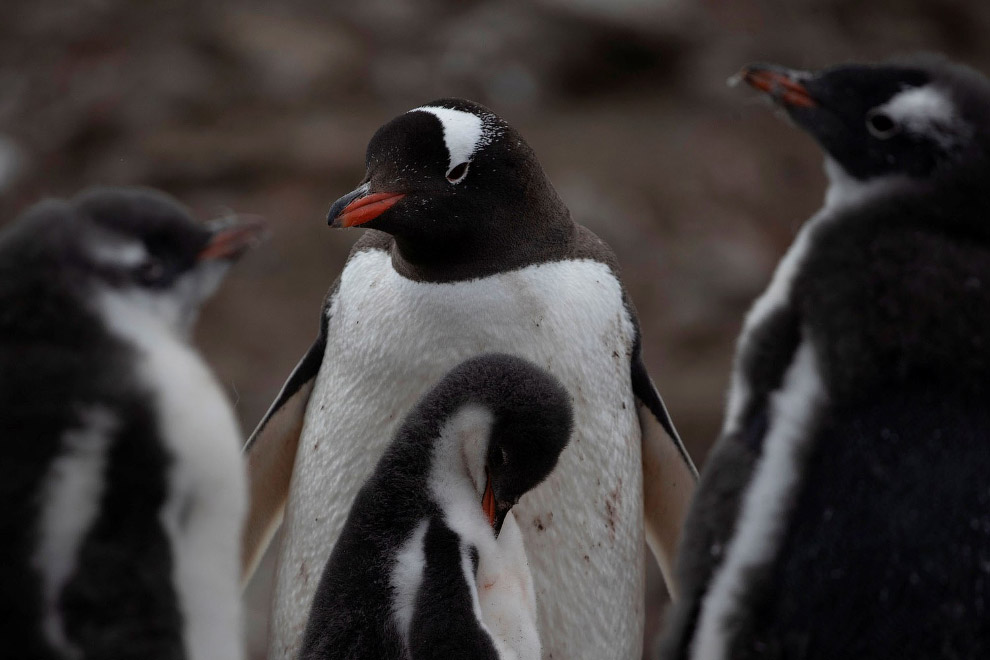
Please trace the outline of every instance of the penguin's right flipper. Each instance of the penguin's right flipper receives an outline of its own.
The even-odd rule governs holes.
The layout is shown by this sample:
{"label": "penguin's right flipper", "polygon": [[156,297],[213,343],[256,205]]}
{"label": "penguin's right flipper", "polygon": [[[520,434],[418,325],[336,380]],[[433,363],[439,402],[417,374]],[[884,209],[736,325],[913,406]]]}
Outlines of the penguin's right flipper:
{"label": "penguin's right flipper", "polygon": [[698,473],[677,432],[662,399],[646,369],[638,339],[632,352],[631,373],[633,391],[637,401],[637,411],[641,430],[645,532],[647,543],[656,558],[669,593],[674,600],[678,594],[674,568],[676,551],[680,543],[681,531],[697,486]]}
{"label": "penguin's right flipper", "polygon": [[244,446],[243,452],[246,456],[249,485],[249,509],[245,520],[242,538],[242,585],[250,579],[281,522],[288,495],[299,440],[309,399],[324,357],[329,307],[337,288],[336,282],[328,296],[321,318],[319,336],[292,372],[273,403]]}

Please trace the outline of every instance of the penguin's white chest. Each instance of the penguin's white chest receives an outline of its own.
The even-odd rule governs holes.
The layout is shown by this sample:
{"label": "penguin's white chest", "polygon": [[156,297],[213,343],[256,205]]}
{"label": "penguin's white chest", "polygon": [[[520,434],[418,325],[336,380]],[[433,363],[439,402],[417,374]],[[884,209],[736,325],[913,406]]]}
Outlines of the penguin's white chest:
{"label": "penguin's white chest", "polygon": [[172,580],[183,623],[186,651],[190,660],[238,660],[243,657],[238,559],[241,526],[246,508],[246,477],[239,451],[241,436],[230,405],[208,368],[195,351],[167,330],[160,321],[132,301],[111,295],[102,300],[103,315],[110,329],[136,349],[135,376],[149,390],[155,409],[158,433],[171,460],[168,477],[168,493],[159,517],[170,542],[173,566]]}
{"label": "penguin's white chest", "polygon": [[621,285],[606,265],[590,260],[553,262],[477,280],[445,284],[415,282],[397,275],[386,252],[372,250],[355,254],[342,273],[339,290],[331,306],[324,360],[307,411],[291,484],[277,577],[271,637],[273,658],[295,657],[317,582],[355,496],[371,472],[407,412],[446,372],[470,356],[493,351],[513,353],[546,368],[563,383],[573,397],[575,433],[551,476],[513,509],[522,531],[534,579],[544,657],[572,658],[639,658],[641,647],[644,575],[640,433],[629,373],[634,327],[622,301]]}

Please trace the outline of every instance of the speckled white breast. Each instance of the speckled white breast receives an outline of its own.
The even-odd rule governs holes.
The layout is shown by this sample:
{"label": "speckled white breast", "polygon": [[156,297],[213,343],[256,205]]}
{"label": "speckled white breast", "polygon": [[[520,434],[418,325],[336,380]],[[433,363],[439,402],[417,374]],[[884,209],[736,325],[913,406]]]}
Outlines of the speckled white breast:
{"label": "speckled white breast", "polygon": [[284,521],[271,634],[271,658],[294,658],[317,583],[353,500],[407,412],[450,369],[475,354],[492,351],[515,353],[549,369],[572,393],[575,411],[575,432],[552,475],[513,509],[521,528],[534,577],[544,657],[597,660],[641,657],[644,573],[640,436],[629,372],[634,327],[622,303],[620,284],[606,265],[590,260],[547,263],[477,280],[447,284],[414,282],[397,275],[386,252],[371,250],[355,254],[342,272],[339,290],[331,306],[326,353],[305,417]]}

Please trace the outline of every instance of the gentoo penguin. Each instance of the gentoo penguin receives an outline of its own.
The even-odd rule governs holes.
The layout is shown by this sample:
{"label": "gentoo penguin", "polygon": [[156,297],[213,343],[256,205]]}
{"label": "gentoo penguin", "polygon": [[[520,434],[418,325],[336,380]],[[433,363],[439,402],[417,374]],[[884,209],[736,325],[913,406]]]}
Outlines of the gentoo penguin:
{"label": "gentoo penguin", "polygon": [[804,224],[766,289],[750,310],[739,340],[722,436],[705,468],[686,528],[678,565],[682,595],[665,636],[661,657],[712,660],[758,658],[976,658],[990,655],[990,489],[985,478],[990,469],[990,222],[990,82],[974,71],[930,56],[876,65],[847,65],[809,74],[761,64],[744,68],[741,78],[765,93],[824,148],[829,185],[823,208]]}
{"label": "gentoo penguin", "polygon": [[[443,378],[410,413],[355,500],[318,585],[302,646],[301,660],[366,659],[477,658],[539,660],[540,650],[532,588],[520,531],[509,509],[551,472],[571,433],[572,415],[568,393],[554,378],[523,359],[504,354],[487,354],[467,360]],[[498,616],[488,619],[484,600],[499,608]],[[324,494],[324,506],[334,506],[335,493]]]}
{"label": "gentoo penguin", "polygon": [[665,570],[669,565],[696,476],[643,363],[637,321],[610,249],[588,230],[574,223],[528,145],[516,131],[486,108],[464,100],[440,100],[404,113],[379,129],[367,147],[367,175],[357,188],[331,205],[329,221],[333,227],[366,227],[325,301],[317,340],[290,377],[247,445],[252,497],[244,547],[248,573],[285,511],[276,579],[270,653],[276,660],[295,656],[317,580],[352,503],[408,409],[448,371],[468,357],[491,351],[517,354],[550,371],[575,399],[575,437],[560,457],[560,467],[516,509],[533,570],[545,658],[639,658],[643,625],[644,497],[647,535]]}
{"label": "gentoo penguin", "polygon": [[67,201],[40,202],[0,234],[0,420],[4,438],[0,450],[0,491],[4,504],[0,519],[0,584],[4,584],[0,618],[5,658],[236,659],[243,657],[240,629],[238,547],[247,494],[245,471],[239,455],[240,436],[231,407],[205,364],[187,341],[200,303],[215,289],[231,262],[260,237],[257,223],[198,224],[170,197],[144,189],[97,189]]}

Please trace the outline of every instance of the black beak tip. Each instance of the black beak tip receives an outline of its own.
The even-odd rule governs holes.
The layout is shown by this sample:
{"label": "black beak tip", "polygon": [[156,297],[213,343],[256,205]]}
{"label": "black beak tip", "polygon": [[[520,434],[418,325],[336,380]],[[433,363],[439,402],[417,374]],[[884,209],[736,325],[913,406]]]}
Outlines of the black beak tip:
{"label": "black beak tip", "polygon": [[336,200],[331,206],[327,215],[327,224],[332,228],[338,228],[342,227],[339,217],[345,208],[353,201],[366,193],[366,186],[362,186]]}
{"label": "black beak tip", "polygon": [[337,200],[331,207],[327,215],[327,225],[333,228],[339,228],[340,226],[339,215],[344,206],[340,204],[341,200]]}

